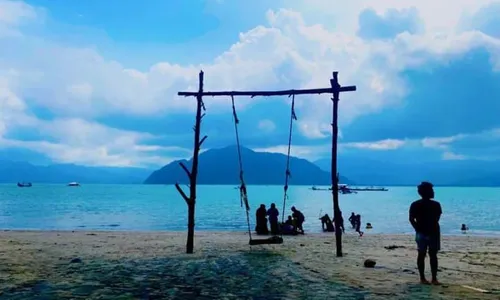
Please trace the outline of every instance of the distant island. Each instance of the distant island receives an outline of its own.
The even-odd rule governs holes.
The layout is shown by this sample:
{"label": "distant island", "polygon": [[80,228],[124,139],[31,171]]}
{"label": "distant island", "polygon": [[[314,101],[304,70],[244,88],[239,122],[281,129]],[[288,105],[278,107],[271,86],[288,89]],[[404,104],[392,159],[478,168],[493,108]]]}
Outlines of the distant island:
{"label": "distant island", "polygon": [[[200,159],[198,179],[198,184],[214,185],[239,184],[239,170],[237,150],[236,146],[229,146],[221,149],[211,149],[200,154]],[[245,182],[249,185],[283,185],[285,180],[286,156],[278,153],[258,152],[242,147],[242,154]],[[307,160],[291,156],[290,165],[291,177],[289,183],[291,185],[331,185],[331,177],[330,173],[320,168]],[[185,173],[179,165],[179,162],[183,162],[190,170],[192,161],[190,160],[179,160],[171,163],[152,173],[144,182],[146,184],[173,184],[177,182],[184,184],[189,182]],[[346,184],[354,184],[348,178],[341,177],[340,182]]]}
{"label": "distant island", "polygon": [[97,167],[83,166],[71,164],[55,164],[44,166],[35,165],[30,163],[5,160],[0,160],[0,183],[32,182],[33,183],[67,183],[75,181],[80,183],[95,184],[141,184],[144,180],[152,171],[148,169],[127,167]]}

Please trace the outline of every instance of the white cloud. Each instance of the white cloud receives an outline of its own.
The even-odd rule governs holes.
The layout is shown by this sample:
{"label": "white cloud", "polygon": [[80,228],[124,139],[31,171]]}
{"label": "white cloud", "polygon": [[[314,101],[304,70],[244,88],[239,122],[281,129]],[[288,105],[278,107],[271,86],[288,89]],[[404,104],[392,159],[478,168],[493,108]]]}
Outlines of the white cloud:
{"label": "white cloud", "polygon": [[258,124],[258,128],[264,132],[268,132],[266,133],[273,132],[276,128],[276,126],[274,122],[270,120],[266,119],[262,120],[260,120]]}
{"label": "white cloud", "polygon": [[25,141],[0,138],[0,147],[16,147],[28,149],[44,154],[56,162],[65,163],[73,163],[85,165],[118,166],[140,166],[163,165],[175,159],[190,157],[190,149],[185,149],[178,147],[164,147],[147,143],[154,141],[156,137],[149,134],[115,129],[81,119],[59,119],[52,121],[44,121],[33,119],[31,123],[24,125],[31,130],[35,130],[46,140],[32,141]]}
{"label": "white cloud", "polygon": [[31,6],[21,1],[0,0],[0,39],[8,37],[18,37],[23,36],[21,32],[17,27],[25,22],[34,20],[38,17],[40,17],[41,11],[37,11]]}
{"label": "white cloud", "polygon": [[450,143],[460,140],[466,137],[466,135],[462,134],[461,134],[453,136],[447,137],[429,138],[425,138],[421,140],[421,143],[423,147],[429,148],[444,149],[448,149]]}
{"label": "white cloud", "polygon": [[454,32],[461,20],[465,17],[475,14],[480,8],[489,3],[492,3],[498,0],[457,0],[453,1],[447,0],[438,1],[406,0],[352,0],[348,2],[344,2],[340,5],[329,0],[309,0],[303,1],[287,0],[286,2],[289,7],[302,11],[308,20],[312,20],[316,16],[327,16],[329,20],[334,20],[335,27],[340,31],[353,34],[358,30],[358,16],[361,11],[367,8],[373,8],[380,16],[390,9],[400,9],[416,8],[421,18],[425,22],[425,27],[428,32]]}
{"label": "white cloud", "polygon": [[[482,6],[493,1],[483,0],[471,1],[467,0],[447,1],[354,0],[339,7],[326,0],[284,1],[290,9],[267,12],[268,24],[259,26],[240,34],[239,41],[211,62],[200,65],[179,65],[172,62],[158,62],[146,70],[131,69],[119,62],[106,59],[94,47],[78,48],[27,34],[21,38],[23,22],[43,17],[43,11],[24,3],[0,0],[0,46],[9,44],[8,50],[1,51],[3,58],[0,62],[0,137],[16,126],[38,126],[49,138],[56,139],[56,143],[42,142],[38,144],[10,140],[3,144],[39,149],[55,159],[91,164],[105,163],[120,164],[146,163],[163,159],[145,154],[160,146],[140,144],[150,136],[137,133],[114,130],[88,120],[94,117],[110,114],[138,115],[142,116],[192,110],[195,102],[175,96],[179,90],[197,90],[199,69],[205,70],[205,90],[305,88],[328,87],[332,70],[340,70],[340,83],[344,85],[357,85],[359,91],[341,95],[339,118],[342,126],[362,115],[376,112],[387,106],[399,104],[408,92],[408,87],[398,73],[408,67],[422,65],[429,59],[446,62],[478,45],[483,45],[500,58],[500,41],[478,32],[456,32],[456,24],[467,14],[472,14]],[[380,15],[391,8],[401,9],[415,6],[425,23],[426,33],[418,35],[400,34],[394,40],[369,42],[356,37],[358,15],[361,10],[372,6]],[[328,136],[331,131],[331,103],[329,95],[297,97],[298,129],[303,136],[313,139]],[[343,146],[377,150],[396,149],[404,146],[406,141],[386,140],[373,143],[350,143]],[[29,113],[28,105],[36,105],[53,111],[61,119],[51,122],[42,122]],[[313,157],[329,151],[329,147],[316,148],[295,146],[291,149],[296,156]],[[218,98],[205,102],[209,110],[230,110],[229,99]],[[313,15],[334,16],[335,27],[319,24],[308,16]],[[449,141],[427,139],[421,143],[427,147],[444,148]],[[275,127],[270,120],[262,120],[258,127],[271,132]],[[251,99],[237,100],[238,109],[244,108]],[[271,151],[281,151],[280,145]],[[383,63],[375,61],[382,57]],[[495,62],[500,67],[500,59]]]}
{"label": "white cloud", "polygon": [[442,156],[442,159],[445,160],[465,160],[468,158],[464,155],[458,154],[451,152],[444,152]]}
{"label": "white cloud", "polygon": [[402,140],[391,139],[388,139],[379,141],[371,142],[363,142],[347,143],[343,143],[342,142],[341,147],[353,148],[363,149],[376,150],[393,150],[398,149],[406,145],[406,141]]}

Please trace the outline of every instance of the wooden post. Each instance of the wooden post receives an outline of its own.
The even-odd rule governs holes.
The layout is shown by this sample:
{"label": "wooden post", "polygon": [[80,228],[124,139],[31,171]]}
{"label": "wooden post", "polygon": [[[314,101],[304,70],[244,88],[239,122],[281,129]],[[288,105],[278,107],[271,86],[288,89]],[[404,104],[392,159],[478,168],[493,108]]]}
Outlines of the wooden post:
{"label": "wooden post", "polygon": [[331,99],[333,102],[333,109],[332,113],[333,117],[332,126],[332,139],[331,168],[332,193],[333,195],[333,204],[335,229],[336,245],[336,253],[337,257],[342,257],[342,241],[341,220],[341,214],[339,206],[339,197],[338,184],[339,182],[337,170],[337,154],[338,132],[338,106],[340,89],[340,85],[338,82],[338,72],[333,72],[333,77],[330,81],[331,87],[333,91],[333,98]]}
{"label": "wooden post", "polygon": [[195,210],[197,186],[196,188],[197,181],[199,158],[199,152],[204,141],[206,140],[207,136],[204,136],[200,141],[201,125],[201,121],[205,114],[201,111],[206,109],[203,102],[203,85],[204,75],[203,71],[200,71],[199,76],[199,90],[196,96],[197,102],[197,106],[194,130],[194,140],[192,164],[191,172],[183,163],[180,163],[181,168],[184,170],[189,178],[190,184],[189,186],[190,190],[189,198],[183,191],[177,182],[175,185],[177,189],[186,202],[188,207],[188,230],[186,246],[186,253],[191,254],[194,250],[194,239],[195,217]]}

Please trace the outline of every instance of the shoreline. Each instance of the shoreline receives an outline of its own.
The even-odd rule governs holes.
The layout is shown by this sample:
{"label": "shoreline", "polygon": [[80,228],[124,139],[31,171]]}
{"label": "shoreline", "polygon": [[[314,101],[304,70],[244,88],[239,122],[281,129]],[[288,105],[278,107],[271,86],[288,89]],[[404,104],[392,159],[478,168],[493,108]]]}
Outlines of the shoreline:
{"label": "shoreline", "polygon": [[[55,299],[66,299],[63,295],[81,295],[81,299],[102,299],[106,295],[130,294],[129,299],[141,298],[145,288],[150,298],[177,299],[190,299],[201,296],[232,299],[269,296],[269,299],[323,299],[327,297],[383,299],[498,299],[500,292],[498,281],[500,274],[500,239],[471,236],[443,236],[442,250],[439,254],[440,264],[439,278],[443,286],[424,286],[419,284],[416,266],[416,245],[411,235],[365,235],[361,237],[350,234],[343,236],[344,257],[335,257],[335,240],[333,234],[310,234],[284,237],[284,244],[249,247],[247,231],[223,232],[195,231],[195,254],[185,254],[186,232],[140,232],[80,230],[74,231],[3,231],[0,235],[0,296],[33,298],[34,291]],[[366,268],[362,265],[367,258],[377,262],[375,268]],[[426,273],[431,276],[427,260]],[[488,290],[489,294],[476,289]]]}
{"label": "shoreline", "polygon": [[[24,229],[6,229],[0,228],[0,232],[77,232],[104,232],[102,233],[111,232],[109,233],[117,232],[133,234],[135,233],[140,234],[155,234],[153,233],[164,234],[173,233],[178,234],[183,233],[187,234],[187,226],[186,229],[178,230],[166,229],[168,230],[152,230],[130,229],[118,229],[120,228],[112,229],[108,228],[102,229],[89,228],[89,229],[84,228],[68,229],[32,229],[28,228]],[[441,234],[442,237],[466,238],[471,237],[496,239],[500,239],[500,232],[492,231],[492,234],[478,234],[469,232],[465,234],[461,233],[460,234],[448,233]],[[211,230],[197,229],[195,227],[195,236],[197,233],[218,234],[229,234],[240,233],[248,236],[248,230],[236,230],[232,229],[222,230]],[[406,236],[414,236],[416,233],[371,233],[365,230],[364,232],[364,236],[375,237]],[[306,232],[305,236],[327,236],[329,235],[335,238],[335,232],[328,233],[324,232]],[[358,236],[358,234],[354,232],[343,233],[343,237],[348,236]],[[266,238],[266,235],[259,235],[252,231],[252,237]],[[269,237],[272,235],[267,235]]]}

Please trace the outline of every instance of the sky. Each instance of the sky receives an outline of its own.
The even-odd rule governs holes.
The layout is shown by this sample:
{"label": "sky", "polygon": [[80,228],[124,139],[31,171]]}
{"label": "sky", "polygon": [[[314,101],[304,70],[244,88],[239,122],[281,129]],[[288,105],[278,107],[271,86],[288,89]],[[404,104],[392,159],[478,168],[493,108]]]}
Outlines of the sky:
{"label": "sky", "polygon": [[[197,91],[199,70],[205,71],[205,90],[266,90],[328,87],[332,72],[338,71],[340,85],[357,85],[357,92],[342,93],[339,108],[340,152],[402,160],[500,160],[500,0],[405,0],[352,0],[348,2],[325,0],[178,0],[162,1],[110,0],[64,1],[44,0],[18,1],[0,0],[0,158],[41,164],[66,163],[94,166],[136,166],[154,168],[192,155],[195,99],[176,96],[178,91]],[[235,98],[242,144],[255,150],[285,153],[287,144],[291,97],[245,98]],[[294,122],[292,154],[312,160],[330,157],[332,102],[329,95],[296,96],[295,108],[298,120]],[[209,136],[203,148],[216,148],[235,144],[230,98],[205,98],[206,114],[202,126],[203,133]]]}

